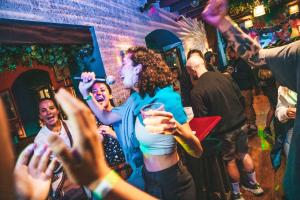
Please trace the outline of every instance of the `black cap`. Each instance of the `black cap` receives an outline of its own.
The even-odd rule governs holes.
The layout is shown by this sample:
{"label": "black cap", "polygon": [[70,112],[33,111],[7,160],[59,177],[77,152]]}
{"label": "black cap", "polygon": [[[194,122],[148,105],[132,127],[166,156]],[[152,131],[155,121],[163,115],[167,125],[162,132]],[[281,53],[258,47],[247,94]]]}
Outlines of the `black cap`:
{"label": "black cap", "polygon": [[206,62],[210,62],[209,61],[214,54],[216,57],[216,54],[211,51],[207,51],[204,55],[204,60],[205,58]]}

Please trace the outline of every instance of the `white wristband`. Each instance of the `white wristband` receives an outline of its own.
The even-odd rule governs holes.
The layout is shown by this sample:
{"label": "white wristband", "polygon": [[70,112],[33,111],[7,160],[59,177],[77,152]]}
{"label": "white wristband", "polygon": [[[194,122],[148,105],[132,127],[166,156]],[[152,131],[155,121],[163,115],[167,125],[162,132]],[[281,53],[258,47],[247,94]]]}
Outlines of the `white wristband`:
{"label": "white wristband", "polygon": [[121,179],[117,173],[115,171],[111,170],[100,183],[93,191],[93,195],[95,196],[97,200],[101,200],[105,198],[104,197],[108,196],[107,195],[119,181]]}

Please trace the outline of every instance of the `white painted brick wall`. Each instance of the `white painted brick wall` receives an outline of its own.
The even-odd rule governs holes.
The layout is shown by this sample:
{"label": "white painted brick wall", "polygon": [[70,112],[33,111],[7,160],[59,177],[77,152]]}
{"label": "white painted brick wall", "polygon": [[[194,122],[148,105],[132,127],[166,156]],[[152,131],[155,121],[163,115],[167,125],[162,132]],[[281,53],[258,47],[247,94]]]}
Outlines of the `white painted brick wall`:
{"label": "white painted brick wall", "polygon": [[[118,77],[118,73],[120,64],[120,50],[125,50],[129,47],[135,45],[145,45],[144,39],[147,34],[156,29],[160,28],[169,30],[178,35],[184,32],[182,24],[174,21],[175,15],[159,9],[155,13],[151,15],[147,12],[141,13],[138,8],[146,2],[142,0],[0,0],[0,18],[17,19],[35,21],[81,25],[94,26],[99,46],[105,69],[107,74],[111,74]],[[115,98],[118,103],[124,100],[129,93],[122,88],[120,79],[119,78],[113,88],[113,93]],[[201,44],[206,43],[206,38],[200,40]]]}

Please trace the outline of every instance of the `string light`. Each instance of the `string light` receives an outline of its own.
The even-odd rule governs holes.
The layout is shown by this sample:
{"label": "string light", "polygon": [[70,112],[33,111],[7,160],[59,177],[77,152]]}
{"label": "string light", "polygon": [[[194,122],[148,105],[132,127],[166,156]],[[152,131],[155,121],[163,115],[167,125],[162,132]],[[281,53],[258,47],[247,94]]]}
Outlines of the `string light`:
{"label": "string light", "polygon": [[253,21],[250,19],[249,19],[244,22],[245,24],[245,28],[248,28],[246,29],[253,27]]}
{"label": "string light", "polygon": [[266,14],[265,8],[263,4],[259,5],[258,5],[254,7],[253,13],[254,17],[257,17],[262,16]]}
{"label": "string light", "polygon": [[291,15],[299,12],[299,8],[298,4],[294,4],[296,5],[291,5],[289,8],[289,14]]}

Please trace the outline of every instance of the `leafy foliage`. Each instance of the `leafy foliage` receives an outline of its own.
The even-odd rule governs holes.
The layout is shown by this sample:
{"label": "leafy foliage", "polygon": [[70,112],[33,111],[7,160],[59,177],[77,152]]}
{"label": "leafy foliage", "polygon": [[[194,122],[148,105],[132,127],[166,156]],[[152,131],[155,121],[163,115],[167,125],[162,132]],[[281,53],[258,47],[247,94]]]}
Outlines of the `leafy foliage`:
{"label": "leafy foliage", "polygon": [[76,65],[81,68],[85,68],[89,63],[95,61],[91,57],[93,52],[93,48],[91,44],[77,45],[50,45],[32,44],[12,45],[8,45],[0,44],[0,73],[6,71],[11,71],[15,70],[18,65],[21,65],[31,67],[33,62],[51,67],[56,66],[63,68],[67,66],[71,66]]}
{"label": "leafy foliage", "polygon": [[267,10],[270,9],[271,6],[284,7],[284,4],[292,1],[290,0],[230,0],[229,7],[229,15],[231,16],[246,15],[251,14],[255,6],[260,4],[264,4],[264,5]]}

